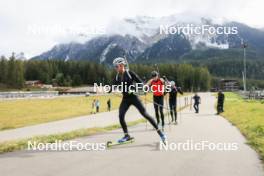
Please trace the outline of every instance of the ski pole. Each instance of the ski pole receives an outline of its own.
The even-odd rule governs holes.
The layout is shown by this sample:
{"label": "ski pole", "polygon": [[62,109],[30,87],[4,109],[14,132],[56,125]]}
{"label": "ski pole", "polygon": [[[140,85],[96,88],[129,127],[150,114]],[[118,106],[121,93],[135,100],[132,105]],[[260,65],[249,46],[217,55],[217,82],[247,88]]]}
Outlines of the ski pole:
{"label": "ski pole", "polygon": [[179,104],[180,108],[179,110],[179,114],[180,124],[182,122],[181,115],[181,111],[183,107],[181,105],[181,96],[179,99]]}
{"label": "ski pole", "polygon": [[[171,124],[169,115],[170,111],[170,109],[167,109],[166,115],[168,119],[169,125],[169,131],[171,131]],[[165,96],[165,100],[167,108],[168,106],[168,99],[166,94]]]}
{"label": "ski pole", "polygon": [[[145,101],[144,101],[146,112],[147,110],[147,105],[146,96],[146,92],[144,96],[145,96]],[[148,126],[147,128],[148,124],[147,126],[147,119],[146,122],[146,127],[145,125],[147,131]]]}
{"label": "ski pole", "polygon": [[192,111],[192,97],[190,95],[190,111]]}
{"label": "ski pole", "polygon": [[159,68],[157,64],[155,64],[155,66],[160,76]]}

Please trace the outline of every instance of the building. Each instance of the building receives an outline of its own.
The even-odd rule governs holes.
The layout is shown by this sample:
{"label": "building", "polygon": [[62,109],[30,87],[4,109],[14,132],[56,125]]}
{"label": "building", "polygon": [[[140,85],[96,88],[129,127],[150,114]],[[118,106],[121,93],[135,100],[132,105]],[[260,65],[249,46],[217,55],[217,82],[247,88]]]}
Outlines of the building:
{"label": "building", "polygon": [[3,99],[13,99],[30,98],[48,98],[58,96],[58,91],[20,91],[18,92],[0,92],[0,100]]}
{"label": "building", "polygon": [[41,87],[43,84],[42,85],[41,81],[37,80],[28,80],[30,81],[26,81],[25,84],[27,87]]}
{"label": "building", "polygon": [[60,95],[83,95],[81,94],[85,95],[89,95],[86,93],[94,93],[92,94],[99,93],[103,93],[101,92],[95,91],[94,88],[95,87],[89,86],[85,87],[78,87],[74,88],[66,87],[62,88],[64,87],[59,87],[62,89],[59,92]]}
{"label": "building", "polygon": [[239,82],[237,80],[233,79],[222,79],[220,82],[220,89],[224,91],[238,91],[239,89]]}
{"label": "building", "polygon": [[49,89],[53,88],[53,85],[49,84],[44,84],[40,87],[44,89]]}

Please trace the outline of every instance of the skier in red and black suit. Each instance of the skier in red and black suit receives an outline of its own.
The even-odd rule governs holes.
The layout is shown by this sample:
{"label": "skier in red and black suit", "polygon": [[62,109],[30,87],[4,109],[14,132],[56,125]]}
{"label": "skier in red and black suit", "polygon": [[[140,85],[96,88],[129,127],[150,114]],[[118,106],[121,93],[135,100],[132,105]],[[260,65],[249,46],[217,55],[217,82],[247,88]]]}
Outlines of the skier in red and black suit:
{"label": "skier in red and black suit", "polygon": [[153,101],[155,112],[155,114],[157,121],[158,126],[160,123],[160,118],[161,116],[161,121],[162,129],[164,130],[165,123],[164,120],[163,105],[164,107],[164,95],[165,83],[164,79],[159,77],[159,73],[156,71],[154,71],[151,73],[152,79],[149,80],[147,84],[150,86],[153,93]]}

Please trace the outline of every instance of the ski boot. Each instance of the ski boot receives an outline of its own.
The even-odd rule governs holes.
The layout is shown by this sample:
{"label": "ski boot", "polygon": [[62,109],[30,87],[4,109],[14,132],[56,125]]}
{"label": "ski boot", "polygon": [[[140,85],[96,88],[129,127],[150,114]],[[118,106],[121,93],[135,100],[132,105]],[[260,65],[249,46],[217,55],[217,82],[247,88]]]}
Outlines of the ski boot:
{"label": "ski boot", "polygon": [[123,143],[128,141],[133,140],[133,137],[129,137],[131,136],[127,134],[125,136],[118,140],[118,143]]}
{"label": "ski boot", "polygon": [[167,138],[165,134],[163,133],[161,133],[160,137],[162,142],[166,145],[167,143]]}

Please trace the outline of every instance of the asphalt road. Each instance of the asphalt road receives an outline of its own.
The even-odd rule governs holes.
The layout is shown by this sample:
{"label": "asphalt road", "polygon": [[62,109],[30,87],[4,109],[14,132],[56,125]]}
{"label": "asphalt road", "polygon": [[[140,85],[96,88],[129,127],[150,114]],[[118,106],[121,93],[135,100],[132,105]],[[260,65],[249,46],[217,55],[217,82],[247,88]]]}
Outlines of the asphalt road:
{"label": "asphalt road", "polygon": [[[69,151],[43,152],[21,151],[0,155],[0,175],[9,176],[70,176],[74,175],[81,176],[110,176],[133,175],[174,176],[259,176],[264,175],[261,163],[256,152],[247,145],[244,137],[240,134],[238,130],[222,117],[215,115],[214,107],[215,98],[208,93],[202,95],[202,101],[200,114],[196,114],[188,108],[178,115],[180,116],[178,125],[167,125],[165,130],[168,137],[169,146],[171,150],[160,150],[159,145],[159,138],[155,131],[148,125],[146,130],[146,124],[142,124],[129,128],[131,135],[135,137],[135,143],[118,146],[102,151]],[[182,143],[185,144],[189,141],[198,144],[204,141],[211,144],[235,144],[238,150],[233,150],[219,151],[207,148],[203,150],[185,150],[179,146],[177,151],[172,146]],[[75,140],[83,144],[88,143],[103,143],[109,140],[116,140],[122,136],[121,129]]]}

